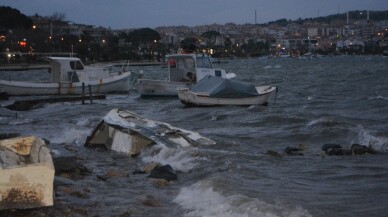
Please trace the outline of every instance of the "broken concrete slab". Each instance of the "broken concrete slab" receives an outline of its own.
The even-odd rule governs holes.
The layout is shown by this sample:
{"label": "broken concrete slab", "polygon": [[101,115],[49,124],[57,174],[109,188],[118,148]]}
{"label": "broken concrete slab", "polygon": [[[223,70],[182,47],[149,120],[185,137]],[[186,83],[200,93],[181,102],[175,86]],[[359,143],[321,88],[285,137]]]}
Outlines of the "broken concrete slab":
{"label": "broken concrete slab", "polygon": [[53,206],[53,189],[54,175],[55,171],[50,152],[43,140],[34,136],[26,136],[2,140],[0,140],[0,158],[1,162],[0,167],[0,210],[5,209],[23,209],[47,206]]}

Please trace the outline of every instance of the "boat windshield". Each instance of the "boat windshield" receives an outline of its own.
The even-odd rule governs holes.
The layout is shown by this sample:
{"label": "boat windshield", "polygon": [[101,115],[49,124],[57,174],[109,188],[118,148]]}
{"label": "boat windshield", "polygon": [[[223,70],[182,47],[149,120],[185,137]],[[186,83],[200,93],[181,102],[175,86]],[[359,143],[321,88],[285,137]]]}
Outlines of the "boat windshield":
{"label": "boat windshield", "polygon": [[74,70],[83,70],[84,68],[83,64],[79,61],[71,61],[70,64],[71,69]]}
{"label": "boat windshield", "polygon": [[197,59],[197,68],[212,68],[212,67],[211,63],[210,58],[203,56],[198,56]]}

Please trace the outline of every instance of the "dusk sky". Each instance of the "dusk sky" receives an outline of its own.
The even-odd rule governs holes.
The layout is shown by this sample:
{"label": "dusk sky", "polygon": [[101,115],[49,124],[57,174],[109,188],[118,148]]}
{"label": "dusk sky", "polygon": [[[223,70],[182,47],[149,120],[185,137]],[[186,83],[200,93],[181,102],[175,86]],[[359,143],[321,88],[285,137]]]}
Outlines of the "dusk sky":
{"label": "dusk sky", "polygon": [[239,0],[130,0],[0,0],[0,6],[8,6],[18,9],[22,13],[29,16],[36,14],[43,16],[50,16],[57,12],[65,15],[65,20],[81,24],[86,24],[107,27],[114,29],[118,29],[167,26],[185,25],[190,26],[203,25],[216,23],[223,24],[231,22],[236,24],[255,23],[255,9],[257,12],[257,23],[264,23],[277,20],[283,18],[290,19],[307,18],[330,15],[355,10],[388,10],[388,0]]}

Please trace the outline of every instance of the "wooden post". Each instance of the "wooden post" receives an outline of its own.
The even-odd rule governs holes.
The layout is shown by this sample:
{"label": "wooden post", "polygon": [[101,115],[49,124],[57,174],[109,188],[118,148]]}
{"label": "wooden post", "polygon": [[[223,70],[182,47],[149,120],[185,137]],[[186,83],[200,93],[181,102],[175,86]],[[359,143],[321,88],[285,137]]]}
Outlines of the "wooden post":
{"label": "wooden post", "polygon": [[82,82],[82,105],[84,105],[85,101],[84,103],[85,91],[85,84],[86,83]]}
{"label": "wooden post", "polygon": [[91,85],[88,85],[89,89],[90,101],[91,105],[93,103],[92,96]]}

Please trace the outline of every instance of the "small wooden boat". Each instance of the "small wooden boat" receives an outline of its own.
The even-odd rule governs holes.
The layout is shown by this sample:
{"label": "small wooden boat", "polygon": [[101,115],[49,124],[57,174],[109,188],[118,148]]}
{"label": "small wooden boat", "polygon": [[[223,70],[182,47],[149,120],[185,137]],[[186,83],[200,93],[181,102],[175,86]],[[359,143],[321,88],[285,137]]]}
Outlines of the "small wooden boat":
{"label": "small wooden boat", "polygon": [[226,71],[222,69],[214,69],[210,57],[206,55],[200,54],[192,54],[179,54],[167,55],[166,57],[168,72],[168,78],[165,80],[139,79],[136,88],[138,92],[141,96],[177,96],[177,88],[189,88],[204,77],[210,75],[224,78],[229,79],[237,76],[233,73],[226,73]]}
{"label": "small wooden boat", "polygon": [[273,86],[254,86],[254,85],[238,81],[223,79],[212,76],[208,76],[202,80],[191,89],[185,88],[178,88],[178,96],[180,101],[184,104],[192,106],[209,106],[232,105],[267,105],[270,99],[277,91],[277,87]]}
{"label": "small wooden boat", "polygon": [[25,137],[19,137],[2,140],[0,140],[0,210],[5,209],[23,209],[47,206],[53,206],[53,186],[55,170],[49,149],[46,146],[44,141],[34,136],[27,136]]}
{"label": "small wooden boat", "polygon": [[[82,94],[83,89],[83,85],[90,89],[92,94],[99,94],[115,92],[128,92],[131,72],[124,70],[124,66],[121,70],[113,71],[114,67],[98,67],[84,66],[79,58],[71,57],[50,57],[46,58],[50,61],[50,67],[49,72],[51,76],[49,82],[12,81],[4,80],[0,80],[0,88],[9,95],[65,95]],[[88,93],[89,89],[85,89],[85,93]]]}
{"label": "small wooden boat", "polygon": [[108,149],[131,155],[137,155],[145,148],[150,145],[157,143],[169,147],[178,148],[191,146],[212,145],[216,143],[214,141],[200,135],[199,133],[171,126],[170,124],[162,122],[151,120],[132,112],[118,109],[112,109],[103,119],[87,138],[85,144],[87,146],[106,146]]}

